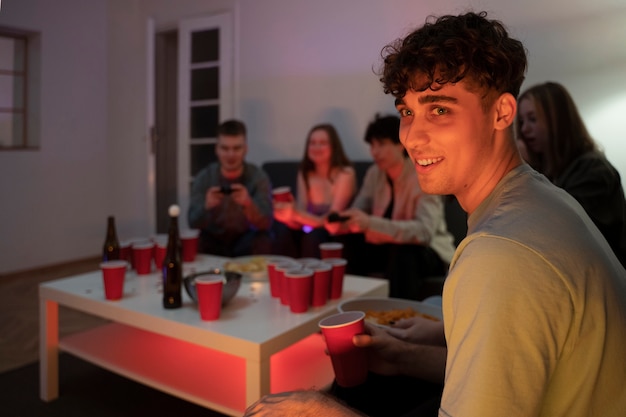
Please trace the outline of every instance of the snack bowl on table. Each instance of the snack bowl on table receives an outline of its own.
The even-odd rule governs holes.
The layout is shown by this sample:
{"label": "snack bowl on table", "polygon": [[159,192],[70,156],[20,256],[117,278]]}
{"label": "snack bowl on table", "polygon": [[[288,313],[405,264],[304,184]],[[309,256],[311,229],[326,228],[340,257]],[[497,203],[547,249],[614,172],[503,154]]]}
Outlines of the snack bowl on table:
{"label": "snack bowl on table", "polygon": [[354,311],[362,311],[366,313],[366,321],[384,327],[388,326],[378,322],[376,317],[368,315],[369,312],[377,314],[382,313],[391,316],[397,312],[399,319],[403,311],[410,309],[418,315],[422,315],[433,320],[442,320],[442,312],[441,307],[434,305],[412,300],[396,298],[374,297],[364,297],[362,298],[355,298],[341,302],[338,307],[339,312]]}
{"label": "snack bowl on table", "polygon": [[209,275],[223,275],[224,279],[224,283],[222,291],[222,307],[228,304],[237,293],[241,284],[242,274],[234,271],[225,271],[219,268],[216,268],[205,271],[198,271],[184,277],[183,280],[184,287],[187,293],[196,305],[198,301],[195,284],[195,280],[197,277]]}

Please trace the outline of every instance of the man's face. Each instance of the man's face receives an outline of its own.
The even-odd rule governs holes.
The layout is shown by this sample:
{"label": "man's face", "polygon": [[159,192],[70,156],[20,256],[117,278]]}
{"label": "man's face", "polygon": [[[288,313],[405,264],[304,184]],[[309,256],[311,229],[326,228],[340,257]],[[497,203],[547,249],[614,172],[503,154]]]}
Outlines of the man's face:
{"label": "man's face", "polygon": [[380,170],[387,171],[403,163],[404,157],[404,149],[401,143],[394,143],[389,137],[384,139],[373,139],[369,145],[370,147],[370,154]]}
{"label": "man's face", "polygon": [[216,148],[216,153],[221,166],[221,170],[224,172],[235,172],[240,170],[243,166],[247,150],[247,144],[243,135],[238,135],[236,136],[219,136]]}
{"label": "man's face", "polygon": [[436,194],[454,194],[458,197],[475,193],[481,194],[484,187],[490,180],[496,162],[494,156],[494,120],[493,111],[483,112],[480,94],[466,90],[466,82],[462,81],[455,84],[447,84],[437,91],[427,90],[420,92],[409,90],[403,99],[398,100],[396,107],[401,116],[400,139],[414,163],[421,188],[427,193]]}

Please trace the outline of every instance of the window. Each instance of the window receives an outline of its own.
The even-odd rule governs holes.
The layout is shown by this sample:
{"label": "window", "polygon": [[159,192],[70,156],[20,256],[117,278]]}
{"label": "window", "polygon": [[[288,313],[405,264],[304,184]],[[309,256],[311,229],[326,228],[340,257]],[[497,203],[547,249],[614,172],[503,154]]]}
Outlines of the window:
{"label": "window", "polygon": [[39,35],[30,32],[0,27],[0,150],[39,148],[39,85],[38,81],[39,65]]}

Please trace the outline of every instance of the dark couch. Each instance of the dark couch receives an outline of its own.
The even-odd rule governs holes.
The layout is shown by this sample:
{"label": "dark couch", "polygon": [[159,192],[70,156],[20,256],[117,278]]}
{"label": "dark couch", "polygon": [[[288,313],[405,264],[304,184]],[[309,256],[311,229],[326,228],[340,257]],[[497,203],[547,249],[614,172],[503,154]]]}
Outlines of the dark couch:
{"label": "dark couch", "polygon": [[[295,195],[297,187],[296,185],[298,168],[300,163],[299,161],[270,161],[262,164],[262,168],[269,176],[273,188],[284,186],[290,186],[292,191]],[[371,161],[354,161],[353,164],[356,172],[357,180],[357,190],[361,185],[366,172],[373,162]]]}
{"label": "dark couch", "polygon": [[[294,161],[287,160],[283,161],[273,161],[262,163],[262,169],[269,175],[272,187],[289,186],[294,194],[296,191],[296,183],[299,161]],[[454,196],[444,196],[446,219],[448,228],[455,238],[455,245],[458,245],[465,236],[467,231],[466,213],[462,210]],[[355,161],[353,162],[357,177],[357,185],[359,189],[361,186],[366,172],[373,162],[371,161]]]}

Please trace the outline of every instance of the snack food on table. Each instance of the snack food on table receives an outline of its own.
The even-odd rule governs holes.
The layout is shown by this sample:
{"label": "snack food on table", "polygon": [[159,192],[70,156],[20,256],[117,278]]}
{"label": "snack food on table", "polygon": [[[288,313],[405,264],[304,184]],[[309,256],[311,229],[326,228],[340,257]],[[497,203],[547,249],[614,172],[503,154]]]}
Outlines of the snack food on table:
{"label": "snack food on table", "polygon": [[392,324],[404,318],[408,318],[416,316],[420,316],[435,321],[440,321],[437,317],[415,311],[415,310],[409,307],[405,309],[398,309],[379,311],[372,310],[364,312],[366,313],[365,320],[375,324],[388,325]]}
{"label": "snack food on table", "polygon": [[223,264],[223,270],[243,273],[254,273],[265,272],[267,265],[265,257],[253,257],[249,259],[244,261],[229,261]]}

